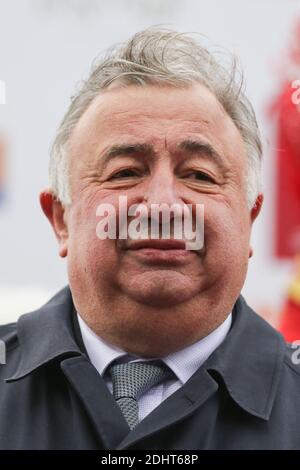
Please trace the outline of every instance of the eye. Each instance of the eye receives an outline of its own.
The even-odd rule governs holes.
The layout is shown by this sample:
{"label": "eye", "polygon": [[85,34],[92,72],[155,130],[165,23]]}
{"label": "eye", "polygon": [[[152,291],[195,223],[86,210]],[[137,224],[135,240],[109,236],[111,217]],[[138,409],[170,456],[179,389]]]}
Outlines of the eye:
{"label": "eye", "polygon": [[186,175],[187,178],[196,180],[201,181],[203,181],[211,183],[215,183],[215,181],[211,176],[204,172],[200,171],[194,171]]}
{"label": "eye", "polygon": [[109,178],[110,180],[122,178],[130,178],[134,177],[139,176],[138,171],[133,169],[127,168],[129,169],[125,169],[121,170],[113,175]]}

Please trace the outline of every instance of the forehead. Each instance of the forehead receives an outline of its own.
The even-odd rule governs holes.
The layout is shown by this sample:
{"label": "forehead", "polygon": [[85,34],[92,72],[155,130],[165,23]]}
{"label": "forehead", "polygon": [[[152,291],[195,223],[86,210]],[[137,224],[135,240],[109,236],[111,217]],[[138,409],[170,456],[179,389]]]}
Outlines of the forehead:
{"label": "forehead", "polygon": [[201,137],[216,148],[216,150],[225,156],[245,155],[244,144],[240,133],[229,116],[215,97],[208,89],[200,84],[183,88],[177,88],[169,86],[131,86],[108,89],[100,93],[80,119],[75,128],[70,139],[70,150],[82,154],[87,158],[100,153],[116,143],[136,142],[150,143],[159,149],[160,145],[171,147],[187,137]]}

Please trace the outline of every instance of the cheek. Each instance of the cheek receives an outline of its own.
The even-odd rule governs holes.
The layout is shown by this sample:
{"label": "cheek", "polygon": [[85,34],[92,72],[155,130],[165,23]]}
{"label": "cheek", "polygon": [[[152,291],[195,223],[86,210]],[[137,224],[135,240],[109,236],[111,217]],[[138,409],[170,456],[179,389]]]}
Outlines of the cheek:
{"label": "cheek", "polygon": [[116,207],[117,196],[108,194],[96,188],[90,188],[90,191],[79,191],[78,197],[74,198],[70,215],[71,235],[75,233],[81,237],[85,238],[91,242],[97,237],[96,234],[97,225],[102,218],[97,214],[100,204],[109,204],[112,208]]}
{"label": "cheek", "polygon": [[97,215],[97,208],[99,204],[99,198],[91,194],[88,198],[83,197],[79,200],[73,203],[72,209],[70,213],[69,226],[69,240],[68,253],[69,263],[77,266],[86,271],[95,271],[100,265],[103,269],[106,264],[113,263],[115,256],[115,240],[108,239],[104,240],[99,239],[97,235],[97,225],[100,219]]}
{"label": "cheek", "polygon": [[88,201],[83,199],[83,200],[77,203],[73,204],[72,210],[70,214],[69,225],[69,235],[70,243],[74,245],[84,243],[82,244],[92,243],[96,235],[96,225],[97,221],[96,216],[96,207]]}
{"label": "cheek", "polygon": [[212,247],[216,257],[221,256],[225,259],[239,259],[243,260],[244,256],[247,256],[249,245],[250,228],[248,220],[248,214],[241,207],[240,209],[218,204],[206,207],[204,227],[205,241],[208,250]]}

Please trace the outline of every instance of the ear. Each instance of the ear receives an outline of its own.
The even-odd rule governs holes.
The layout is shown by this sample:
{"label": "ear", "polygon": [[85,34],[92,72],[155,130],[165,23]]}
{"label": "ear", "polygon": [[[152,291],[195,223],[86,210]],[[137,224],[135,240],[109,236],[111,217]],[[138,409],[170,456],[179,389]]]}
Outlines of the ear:
{"label": "ear", "polygon": [[[251,224],[252,225],[258,216],[261,210],[263,203],[264,197],[262,193],[260,193],[257,197],[255,203],[250,212],[250,216]],[[253,255],[253,249],[250,245],[249,250],[249,257],[250,259]]]}
{"label": "ear", "polygon": [[59,244],[59,255],[62,257],[66,257],[68,252],[68,232],[67,225],[65,219],[65,208],[61,202],[55,197],[50,189],[46,189],[40,193],[40,204],[43,211],[46,216],[51,224]]}
{"label": "ear", "polygon": [[259,214],[261,210],[263,203],[264,197],[262,193],[260,193],[257,197],[254,205],[251,210],[250,215],[251,220],[251,224],[253,224],[253,223]]}

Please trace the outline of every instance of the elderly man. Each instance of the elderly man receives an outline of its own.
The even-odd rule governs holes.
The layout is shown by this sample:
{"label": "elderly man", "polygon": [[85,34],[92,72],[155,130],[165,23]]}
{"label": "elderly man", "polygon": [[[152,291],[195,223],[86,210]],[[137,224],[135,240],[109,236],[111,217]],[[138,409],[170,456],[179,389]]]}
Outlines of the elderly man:
{"label": "elderly man", "polygon": [[[260,185],[261,144],[254,113],[232,72],[226,71],[207,50],[188,35],[154,28],[138,33],[128,42],[111,50],[95,68],[72,101],[58,131],[53,147],[50,166],[50,188],[41,193],[40,203],[57,237],[60,257],[67,257],[69,284],[36,312],[21,315],[18,323],[1,327],[1,337],[7,345],[6,365],[1,366],[0,421],[0,448],[8,449],[300,449],[300,379],[296,351],[286,346],[282,337],[247,306],[240,294],[251,255],[250,231],[263,203]],[[120,197],[126,197],[128,207],[144,205],[148,209],[157,204],[191,208],[193,227],[199,227],[195,207],[203,207],[204,243],[197,249],[187,249],[185,238],[120,237],[120,223],[116,224],[116,236],[98,236],[99,207],[113,207],[119,222]],[[159,213],[158,223],[161,229],[162,219]],[[128,221],[134,219],[128,211]]]}

